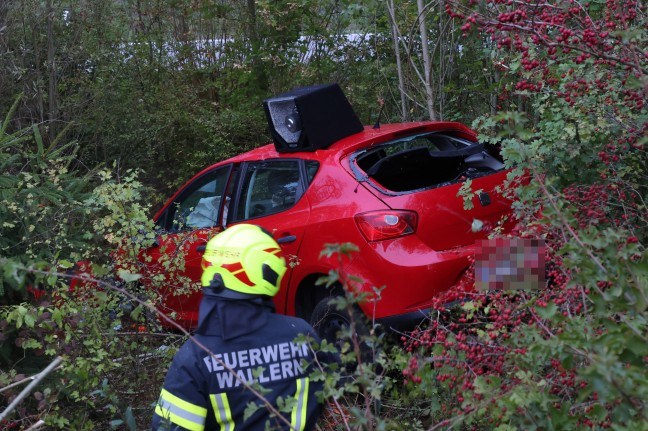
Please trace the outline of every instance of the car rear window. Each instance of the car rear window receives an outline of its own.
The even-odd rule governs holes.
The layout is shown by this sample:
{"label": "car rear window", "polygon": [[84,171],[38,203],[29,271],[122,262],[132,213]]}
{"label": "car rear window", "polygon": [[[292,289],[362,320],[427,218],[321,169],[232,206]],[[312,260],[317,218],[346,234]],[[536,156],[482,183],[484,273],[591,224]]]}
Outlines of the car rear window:
{"label": "car rear window", "polygon": [[466,178],[473,178],[504,170],[504,165],[494,152],[480,143],[442,133],[425,133],[402,138],[357,152],[352,156],[351,163],[360,170],[358,179],[367,179],[382,188],[394,192],[405,192],[442,186]]}

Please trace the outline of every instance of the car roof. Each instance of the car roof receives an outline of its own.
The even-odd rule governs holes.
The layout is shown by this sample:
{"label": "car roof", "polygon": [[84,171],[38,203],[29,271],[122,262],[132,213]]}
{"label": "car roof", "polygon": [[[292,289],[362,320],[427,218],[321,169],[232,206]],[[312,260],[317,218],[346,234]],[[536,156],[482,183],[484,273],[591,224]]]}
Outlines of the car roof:
{"label": "car roof", "polygon": [[270,143],[216,163],[200,171],[186,181],[157,213],[153,219],[157,219],[167,206],[171,202],[191,183],[197,178],[217,167],[231,163],[240,163],[248,161],[258,161],[283,158],[287,159],[294,158],[323,161],[331,158],[338,160],[346,155],[375,143],[382,143],[401,136],[419,133],[439,131],[451,131],[462,135],[467,138],[476,138],[475,133],[463,124],[455,122],[412,122],[380,125],[379,127],[371,126],[365,126],[363,131],[346,137],[323,149],[305,152],[277,152],[274,144]]}
{"label": "car roof", "polygon": [[217,165],[234,162],[242,162],[252,160],[263,160],[277,158],[298,158],[319,160],[333,156],[341,156],[365,147],[369,144],[386,141],[406,133],[412,133],[436,131],[450,131],[461,132],[471,137],[475,137],[475,133],[464,125],[456,122],[411,122],[407,123],[386,124],[376,128],[366,125],[363,131],[349,136],[338,141],[327,148],[304,152],[277,152],[275,146],[271,143],[243,153],[218,163],[206,169],[210,169]]}

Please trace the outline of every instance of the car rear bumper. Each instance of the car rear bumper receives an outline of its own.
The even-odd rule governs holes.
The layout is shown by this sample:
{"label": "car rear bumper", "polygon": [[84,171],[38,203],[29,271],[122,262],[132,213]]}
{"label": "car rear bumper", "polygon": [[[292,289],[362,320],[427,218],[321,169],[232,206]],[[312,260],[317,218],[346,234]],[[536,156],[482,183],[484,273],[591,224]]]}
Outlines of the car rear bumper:
{"label": "car rear bumper", "polygon": [[[377,323],[383,328],[398,332],[405,331],[411,331],[420,325],[424,325],[429,320],[434,318],[436,312],[435,308],[428,308],[402,314],[375,319]],[[463,300],[456,300],[443,305],[444,309],[449,309],[463,303]]]}
{"label": "car rear bumper", "polygon": [[382,328],[394,331],[409,331],[424,323],[430,316],[433,311],[432,307],[420,310],[403,314],[380,318],[376,319],[376,323],[380,325]]}

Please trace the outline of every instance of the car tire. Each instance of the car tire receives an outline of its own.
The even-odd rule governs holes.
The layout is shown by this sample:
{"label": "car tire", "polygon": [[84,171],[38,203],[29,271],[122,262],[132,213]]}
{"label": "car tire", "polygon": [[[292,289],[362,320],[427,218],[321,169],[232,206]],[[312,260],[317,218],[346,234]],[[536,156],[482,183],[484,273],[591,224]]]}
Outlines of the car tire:
{"label": "car tire", "polygon": [[[329,342],[335,345],[340,353],[342,353],[344,344],[352,342],[346,337],[340,336],[339,332],[343,329],[347,329],[351,324],[351,319],[348,309],[338,310],[331,300],[335,297],[327,297],[318,302],[311,316],[311,324],[321,339]],[[357,360],[361,361],[366,364],[374,362],[377,355],[382,348],[380,344],[371,346],[367,344],[365,337],[370,335],[370,324],[361,310],[357,307],[352,308],[355,336],[357,340],[359,349],[359,358],[353,354],[353,347],[351,347],[351,356],[345,355],[346,359],[342,358],[343,368],[343,374],[352,375],[356,370],[359,363]],[[378,364],[374,371],[380,373],[381,368]]]}
{"label": "car tire", "polygon": [[[333,297],[326,297],[316,304],[310,319],[311,324],[321,339],[337,345],[339,348],[344,340],[340,337],[339,332],[351,326],[351,317],[347,309],[338,310],[336,306],[332,301]],[[353,320],[355,328],[355,334],[359,337],[369,334],[368,327],[365,317],[359,309],[353,306]]]}

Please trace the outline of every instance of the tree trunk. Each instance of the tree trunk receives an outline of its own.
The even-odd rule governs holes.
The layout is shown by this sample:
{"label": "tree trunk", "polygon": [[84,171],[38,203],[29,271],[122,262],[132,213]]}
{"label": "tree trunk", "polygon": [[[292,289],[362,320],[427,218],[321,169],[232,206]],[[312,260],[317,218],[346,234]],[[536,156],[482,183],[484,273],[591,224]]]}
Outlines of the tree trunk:
{"label": "tree trunk", "polygon": [[425,8],[422,0],[417,0],[418,14],[419,28],[422,47],[422,52],[424,67],[424,84],[426,96],[426,103],[430,121],[436,121],[438,117],[434,107],[434,91],[431,85],[432,66],[428,47],[427,26],[425,20]]}
{"label": "tree trunk", "polygon": [[394,0],[389,0],[387,4],[392,30],[392,34],[394,41],[394,49],[396,61],[401,107],[401,117],[402,121],[408,121],[407,101],[401,60],[399,43],[400,33],[398,29],[395,15]]}
{"label": "tree trunk", "polygon": [[[444,117],[446,102],[446,96],[444,93],[444,84],[447,80],[449,69],[447,58],[449,38],[451,44],[451,38],[453,33],[446,28],[450,24],[445,11],[445,5],[444,0],[438,0],[438,37],[436,45],[439,60],[436,87],[435,93],[438,101],[437,118],[442,121]],[[450,52],[453,52],[451,47]]]}
{"label": "tree trunk", "polygon": [[498,67],[494,67],[494,72],[490,74],[489,85],[491,89],[490,96],[490,112],[491,116],[495,116],[498,110],[498,94],[495,84],[500,81],[500,74],[497,68]]}
{"label": "tree trunk", "polygon": [[52,4],[52,0],[47,0],[46,4],[47,24],[47,58],[48,80],[48,135],[50,143],[54,141],[56,134],[56,124],[58,99],[57,90],[57,79],[55,55],[54,34],[53,28],[54,18],[54,10]]}
{"label": "tree trunk", "polygon": [[247,0],[247,35],[250,41],[252,56],[252,71],[256,88],[259,92],[263,93],[267,92],[268,86],[268,78],[266,73],[260,60],[261,41],[258,35],[256,15],[256,0]]}

